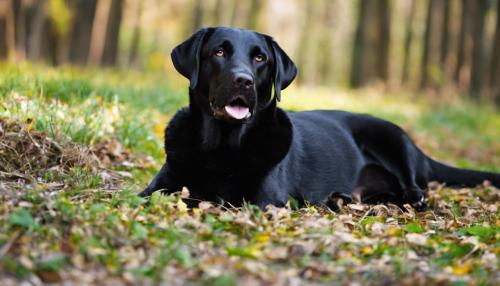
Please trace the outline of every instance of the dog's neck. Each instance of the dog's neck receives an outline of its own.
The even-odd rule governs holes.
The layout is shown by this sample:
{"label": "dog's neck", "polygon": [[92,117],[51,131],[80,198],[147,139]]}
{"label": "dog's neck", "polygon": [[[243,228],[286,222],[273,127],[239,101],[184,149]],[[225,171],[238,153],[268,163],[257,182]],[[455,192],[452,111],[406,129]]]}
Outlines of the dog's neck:
{"label": "dog's neck", "polygon": [[200,126],[201,148],[204,151],[210,151],[215,150],[224,146],[234,148],[238,148],[240,145],[241,136],[244,132],[245,124],[231,124],[214,118],[210,111],[208,100],[206,96],[196,94],[192,91],[190,91],[190,109],[196,120]]}
{"label": "dog's neck", "polygon": [[203,151],[208,151],[217,149],[223,146],[227,146],[235,149],[240,147],[241,138],[246,128],[246,124],[242,124],[236,125],[231,124],[217,120],[211,115],[202,112],[201,130],[202,146]]}

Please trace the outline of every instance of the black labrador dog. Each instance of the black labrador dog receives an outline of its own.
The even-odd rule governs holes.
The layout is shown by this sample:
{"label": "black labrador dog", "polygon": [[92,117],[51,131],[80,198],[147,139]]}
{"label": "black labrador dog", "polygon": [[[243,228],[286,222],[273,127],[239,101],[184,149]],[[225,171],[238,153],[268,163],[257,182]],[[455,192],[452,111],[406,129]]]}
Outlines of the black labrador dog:
{"label": "black labrador dog", "polygon": [[297,69],[291,59],[270,36],[247,30],[220,27],[202,28],[173,50],[171,56],[176,70],[190,80],[189,91],[189,105],[176,113],[165,131],[166,162],[151,183],[140,195],[147,196],[158,190],[168,193],[180,191],[185,185],[190,192],[191,198],[239,206],[244,200],[262,208],[267,205],[284,206],[290,196],[301,202],[330,206],[337,197],[349,202],[355,193],[365,203],[391,202],[400,205],[408,203],[419,209],[425,206],[424,192],[429,181],[437,181],[452,186],[474,186],[488,179],[495,187],[500,187],[500,174],[457,169],[438,162],[428,157],[416,146],[402,129],[392,123],[366,115],[332,110],[324,110],[290,113],[277,107],[281,92],[295,79]]}

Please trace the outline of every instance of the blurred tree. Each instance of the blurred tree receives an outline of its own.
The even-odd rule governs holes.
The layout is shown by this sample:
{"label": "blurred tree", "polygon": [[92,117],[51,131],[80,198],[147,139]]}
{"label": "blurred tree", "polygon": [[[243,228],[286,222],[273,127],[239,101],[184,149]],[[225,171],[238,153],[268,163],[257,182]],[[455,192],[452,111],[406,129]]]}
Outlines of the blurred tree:
{"label": "blurred tree", "polygon": [[409,77],[409,73],[411,50],[413,38],[414,31],[413,26],[414,26],[414,22],[416,6],[416,0],[411,0],[411,4],[409,6],[405,31],[404,48],[403,55],[404,53],[403,63],[402,76],[402,80],[401,80],[403,84],[407,82]]}
{"label": "blurred tree", "polygon": [[443,72],[441,62],[441,57],[445,56],[444,49],[447,53],[447,43],[443,43],[443,37],[442,33],[448,28],[442,26],[449,24],[445,21],[438,21],[446,14],[445,7],[445,0],[429,0],[428,5],[423,43],[423,48],[421,70],[421,81],[420,86],[421,88],[430,87],[440,87],[443,83]]}
{"label": "blurred tree", "polygon": [[248,14],[247,7],[248,2],[244,1],[232,0],[232,13],[231,17],[230,26],[244,28],[247,22],[247,18]]}
{"label": "blurred tree", "polygon": [[15,60],[15,53],[16,49],[15,38],[15,23],[14,14],[12,10],[13,8],[11,1],[6,1],[4,5],[6,6],[5,12],[6,10],[5,21],[6,25],[5,32],[5,41],[7,49],[7,59],[12,61]]}
{"label": "blurred tree", "polygon": [[391,17],[389,0],[379,0],[377,7],[378,9],[377,14],[379,29],[378,50],[376,56],[377,57],[376,66],[378,69],[376,77],[383,80],[385,83],[389,77],[388,70],[389,72],[389,60],[390,28],[391,23],[390,21]]}
{"label": "blurred tree", "polygon": [[467,74],[463,72],[468,66],[466,60],[470,46],[468,40],[470,36],[470,11],[469,13],[470,5],[470,0],[461,0],[461,20],[459,36],[458,47],[457,62],[454,75],[455,82],[459,85],[465,81],[463,74]]}
{"label": "blurred tree", "polygon": [[108,22],[108,17],[110,12],[111,4],[111,0],[99,0],[97,3],[96,10],[92,26],[91,38],[90,43],[88,59],[88,64],[93,65],[99,65],[102,59],[104,50],[106,33]]}
{"label": "blurred tree", "polygon": [[368,0],[362,0],[359,5],[359,9],[358,20],[355,36],[352,59],[351,75],[350,80],[351,87],[358,87],[362,86],[364,82],[364,78],[362,73],[363,67],[364,58],[365,36],[365,28],[367,20],[367,9]]}
{"label": "blurred tree", "polygon": [[9,13],[10,15],[10,11],[9,2],[7,1],[2,1],[4,2],[0,2],[0,59],[7,59],[8,55],[8,46],[7,41],[8,43],[7,31],[8,27],[7,26],[7,18]]}
{"label": "blurred tree", "polygon": [[102,64],[106,66],[115,66],[118,54],[118,44],[120,32],[122,18],[123,12],[123,8],[124,0],[112,0],[109,12],[104,48],[102,60]]}
{"label": "blurred tree", "polygon": [[248,19],[246,24],[246,28],[256,30],[258,29],[259,19],[262,9],[264,5],[262,0],[251,0],[250,5],[248,16]]}
{"label": "blurred tree", "polygon": [[475,99],[479,99],[482,86],[482,82],[484,66],[484,32],[485,18],[486,12],[488,8],[488,0],[476,0],[472,3],[474,4],[472,9],[474,14],[472,25],[473,31],[473,40],[472,61],[471,80],[469,92],[471,97]]}
{"label": "blurred tree", "polygon": [[308,28],[302,30],[300,37],[299,46],[299,52],[297,60],[297,64],[300,68],[300,71],[298,72],[297,79],[298,83],[305,83],[312,84],[314,76],[315,63],[313,59],[315,55],[312,45],[313,45],[313,36],[317,36],[314,33],[314,26],[315,21],[313,21],[314,17],[314,1],[305,1],[304,13],[303,20],[303,26]]}
{"label": "blurred tree", "polygon": [[367,84],[375,80],[387,81],[388,75],[390,32],[390,5],[389,0],[362,0],[359,5],[359,14],[353,50],[350,83],[352,87],[359,87]]}
{"label": "blurred tree", "polygon": [[20,0],[12,0],[12,10],[14,22],[15,32],[15,54],[16,60],[24,60],[26,57],[26,8],[24,4],[24,1]]}
{"label": "blurred tree", "polygon": [[204,14],[203,0],[195,0],[193,6],[193,21],[192,19],[193,26],[192,31],[187,34],[189,34],[201,28],[202,26]]}
{"label": "blurred tree", "polygon": [[450,32],[450,19],[451,5],[450,0],[444,0],[443,9],[442,8],[443,15],[442,22],[441,42],[440,61],[441,69],[444,73],[444,68],[447,58],[449,50]]}
{"label": "blurred tree", "polygon": [[28,57],[32,60],[41,60],[43,56],[45,56],[43,49],[43,41],[46,41],[47,33],[48,15],[46,11],[47,9],[47,0],[38,0],[34,5],[32,14],[29,18],[31,19],[30,28],[28,36],[28,43],[27,47]]}
{"label": "blurred tree", "polygon": [[137,12],[133,30],[133,34],[131,42],[131,46],[129,54],[129,60],[128,62],[129,66],[133,66],[137,68],[139,60],[138,56],[139,50],[139,44],[141,40],[141,24],[143,9],[143,1],[136,1],[137,6],[136,8]]}
{"label": "blurred tree", "polygon": [[232,13],[231,2],[235,2],[231,0],[216,0],[215,4],[213,8],[213,18],[212,25],[215,26],[229,26],[231,21]]}
{"label": "blurred tree", "polygon": [[88,59],[93,23],[97,5],[97,0],[73,0],[70,2],[74,15],[72,27],[71,26],[69,57],[71,62],[77,64],[86,64]]}
{"label": "blurred tree", "polygon": [[[351,87],[359,87],[378,81],[385,83],[400,78],[403,86],[439,87],[453,84],[477,99],[487,91],[500,101],[500,22],[498,12],[500,0],[361,0],[349,2],[334,0],[244,0],[186,0],[0,0],[0,59],[8,58],[13,61],[28,59],[55,64],[65,63],[116,66],[119,58],[130,66],[139,67],[163,66],[165,56],[171,48],[201,26],[222,25],[253,29],[278,37],[283,48],[292,54],[300,69],[298,84],[340,84],[347,74]],[[486,13],[492,3],[496,8],[494,13]],[[357,15],[351,15],[351,11],[357,11]],[[418,49],[420,58],[414,54]],[[125,37],[120,42],[120,33]],[[125,55],[118,58],[120,52]]]}
{"label": "blurred tree", "polygon": [[213,11],[213,19],[214,17],[212,24],[215,26],[220,25],[224,25],[221,23],[224,23],[224,7],[225,5],[224,0],[216,0]]}
{"label": "blurred tree", "polygon": [[326,0],[321,3],[319,20],[320,20],[318,39],[318,49],[317,54],[321,56],[317,56],[317,66],[316,70],[318,71],[320,83],[324,85],[332,85],[333,77],[333,41],[335,25],[334,20],[337,18],[335,14],[336,12],[335,5],[337,1],[333,0]]}
{"label": "blurred tree", "polygon": [[500,0],[497,0],[497,4],[496,23],[495,32],[492,49],[491,62],[489,79],[489,83],[493,98],[498,105],[500,105]]}

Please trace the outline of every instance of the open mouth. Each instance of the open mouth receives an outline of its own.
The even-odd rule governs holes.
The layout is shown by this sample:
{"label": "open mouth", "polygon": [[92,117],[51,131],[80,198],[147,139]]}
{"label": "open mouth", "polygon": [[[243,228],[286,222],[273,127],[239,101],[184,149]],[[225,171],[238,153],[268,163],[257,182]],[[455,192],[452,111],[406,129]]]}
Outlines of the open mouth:
{"label": "open mouth", "polygon": [[229,103],[229,104],[224,106],[224,109],[229,116],[234,119],[239,120],[245,119],[250,117],[251,115],[251,111],[250,113],[249,108],[247,105],[241,98],[237,98]]}
{"label": "open mouth", "polygon": [[215,105],[211,104],[213,112],[214,118],[219,119],[226,120],[230,122],[238,122],[246,120],[252,116],[248,103],[240,97],[234,99],[229,103],[223,107],[216,107]]}

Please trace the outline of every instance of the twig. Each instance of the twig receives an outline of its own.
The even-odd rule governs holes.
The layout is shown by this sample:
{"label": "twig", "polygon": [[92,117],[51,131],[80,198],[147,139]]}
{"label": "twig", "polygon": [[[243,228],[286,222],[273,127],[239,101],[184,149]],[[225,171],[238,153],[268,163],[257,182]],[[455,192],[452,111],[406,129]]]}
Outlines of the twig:
{"label": "twig", "polygon": [[0,258],[2,258],[10,249],[14,243],[19,237],[21,235],[21,231],[19,230],[17,230],[9,240],[4,244],[0,250]]}

